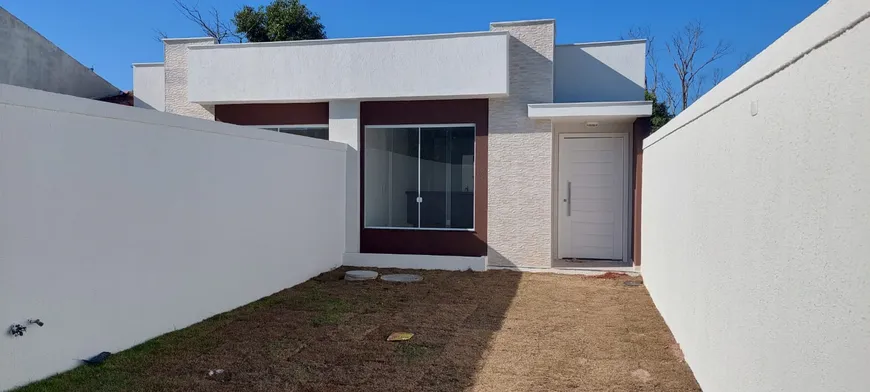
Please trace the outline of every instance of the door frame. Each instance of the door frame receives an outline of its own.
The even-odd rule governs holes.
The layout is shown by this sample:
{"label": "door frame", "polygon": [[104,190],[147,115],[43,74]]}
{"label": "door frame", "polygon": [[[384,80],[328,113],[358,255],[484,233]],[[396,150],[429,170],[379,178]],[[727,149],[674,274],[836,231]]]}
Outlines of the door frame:
{"label": "door frame", "polygon": [[558,205],[556,209],[556,259],[562,259],[562,220],[566,215],[567,204],[561,201],[567,196],[567,191],[564,186],[562,176],[563,165],[562,142],[568,139],[591,138],[623,138],[623,171],[622,200],[621,204],[624,212],[622,218],[622,260],[614,260],[614,262],[628,263],[632,262],[631,251],[632,215],[631,180],[633,172],[632,167],[632,147],[633,141],[630,132],[595,133],[575,132],[559,133],[558,146],[558,167],[556,175],[556,196],[555,201]]}

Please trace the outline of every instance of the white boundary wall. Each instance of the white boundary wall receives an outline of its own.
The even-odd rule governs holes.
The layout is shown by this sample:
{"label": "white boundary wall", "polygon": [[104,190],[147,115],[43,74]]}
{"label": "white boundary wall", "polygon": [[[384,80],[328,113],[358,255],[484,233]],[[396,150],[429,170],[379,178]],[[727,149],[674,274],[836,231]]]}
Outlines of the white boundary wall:
{"label": "white boundary wall", "polygon": [[105,351],[116,352],[166,332],[183,327],[273,293],[340,265],[345,248],[345,178],[347,145],[243,127],[15,87],[0,84],[0,329],[36,317],[45,322],[44,327],[31,326],[23,337],[0,336],[0,391],[74,367],[76,360]]}
{"label": "white boundary wall", "polygon": [[704,391],[867,391],[870,380],[870,261],[870,50],[870,3],[865,0],[838,0],[825,5],[644,142],[642,264],[645,283]]}
{"label": "white boundary wall", "polygon": [[91,68],[85,66],[19,19],[3,8],[0,3],[0,77],[0,83],[36,89],[87,98],[95,99],[118,95],[120,90],[94,72]]}

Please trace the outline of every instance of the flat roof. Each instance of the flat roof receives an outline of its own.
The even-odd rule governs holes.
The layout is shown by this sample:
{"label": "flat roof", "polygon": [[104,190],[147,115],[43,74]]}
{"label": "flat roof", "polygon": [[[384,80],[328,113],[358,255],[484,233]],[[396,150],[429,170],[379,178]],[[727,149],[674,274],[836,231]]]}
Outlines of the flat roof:
{"label": "flat roof", "polygon": [[557,44],[554,46],[608,46],[628,44],[646,43],[648,39],[629,39],[627,40],[598,41],[590,42],[585,42],[562,44]]}
{"label": "flat roof", "polygon": [[208,49],[227,48],[250,47],[291,46],[320,45],[363,42],[390,41],[404,41],[467,37],[490,36],[506,36],[510,32],[502,31],[480,31],[476,32],[469,32],[415,35],[373,37],[339,38],[308,40],[282,41],[268,42],[223,43],[218,45],[197,45],[188,47],[191,49]]}
{"label": "flat roof", "polygon": [[587,102],[528,104],[528,117],[533,119],[568,120],[574,119],[579,120],[591,118],[601,118],[624,119],[643,117],[648,117],[652,115],[652,101],[622,101],[618,102]]}

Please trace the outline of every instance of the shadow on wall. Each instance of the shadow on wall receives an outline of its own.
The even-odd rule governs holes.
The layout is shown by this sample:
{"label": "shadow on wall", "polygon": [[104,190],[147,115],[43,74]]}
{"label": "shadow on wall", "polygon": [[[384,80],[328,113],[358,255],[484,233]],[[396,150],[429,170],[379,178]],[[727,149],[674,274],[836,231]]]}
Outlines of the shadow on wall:
{"label": "shadow on wall", "polygon": [[644,94],[644,87],[631,80],[615,69],[578,47],[570,46],[556,48],[558,57],[562,60],[557,60],[554,67],[555,87],[554,102],[608,102],[632,100],[643,100]]}
{"label": "shadow on wall", "polygon": [[134,95],[134,107],[145,109],[156,110],[155,108],[136,97]]}
{"label": "shadow on wall", "polygon": [[[510,268],[529,267],[537,267],[535,266],[525,265],[516,263],[496,250],[490,246],[487,246],[487,262],[486,260],[487,267],[506,267]],[[542,267],[550,267],[552,262],[548,260],[545,265],[540,266]]]}
{"label": "shadow on wall", "polygon": [[489,131],[490,135],[494,134],[521,133],[551,133],[550,126],[539,126],[536,121],[528,118],[528,104],[552,102],[553,97],[552,84],[552,73],[549,80],[544,79],[552,71],[553,61],[547,58],[512,35],[509,40],[510,59],[509,86],[510,97],[489,99],[490,109],[490,118]]}

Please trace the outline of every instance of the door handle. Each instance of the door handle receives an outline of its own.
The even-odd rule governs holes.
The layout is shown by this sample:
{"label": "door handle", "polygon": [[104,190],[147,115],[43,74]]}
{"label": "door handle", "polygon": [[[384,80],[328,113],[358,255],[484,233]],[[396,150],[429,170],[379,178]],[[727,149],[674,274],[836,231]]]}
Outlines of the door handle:
{"label": "door handle", "polygon": [[571,183],[569,180],[567,183],[567,200],[566,198],[567,206],[567,216],[571,216]]}

